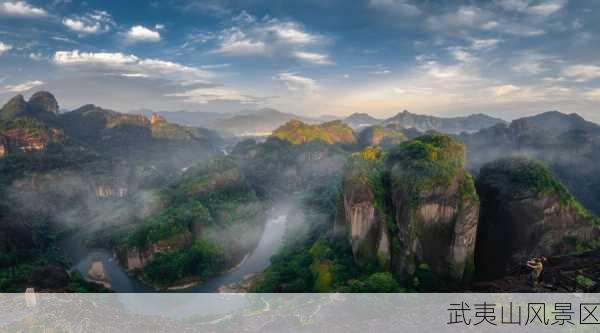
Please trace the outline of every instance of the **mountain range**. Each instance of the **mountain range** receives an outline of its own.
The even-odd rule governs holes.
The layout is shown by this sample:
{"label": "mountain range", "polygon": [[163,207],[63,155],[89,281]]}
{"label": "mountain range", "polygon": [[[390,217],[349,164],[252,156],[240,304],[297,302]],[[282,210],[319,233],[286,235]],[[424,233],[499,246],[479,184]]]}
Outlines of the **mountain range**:
{"label": "mountain range", "polygon": [[[146,109],[140,109],[129,113],[142,114],[148,117],[155,112],[171,122],[186,126],[203,127],[213,129],[225,135],[244,136],[268,136],[278,127],[291,120],[298,120],[309,124],[313,124],[336,120],[335,116],[306,117],[269,108],[265,108],[257,110],[247,110],[231,113],[201,112],[176,111],[172,112],[156,112]],[[381,125],[387,127],[409,129],[413,128],[421,132],[436,131],[451,134],[457,134],[461,132],[472,132],[501,123],[507,123],[503,120],[483,114],[476,114],[463,117],[448,117],[448,118],[417,114],[403,111],[390,118],[382,119],[376,118],[366,113],[355,113],[340,120],[355,130],[360,130],[373,125]]]}

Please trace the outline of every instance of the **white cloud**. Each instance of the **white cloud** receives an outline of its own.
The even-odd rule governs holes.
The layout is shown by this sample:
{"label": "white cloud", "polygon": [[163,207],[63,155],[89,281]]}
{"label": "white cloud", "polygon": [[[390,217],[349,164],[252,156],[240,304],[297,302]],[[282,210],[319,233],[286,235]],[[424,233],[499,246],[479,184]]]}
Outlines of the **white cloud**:
{"label": "white cloud", "polygon": [[471,48],[475,50],[480,50],[489,49],[494,47],[502,41],[498,39],[473,39],[472,41]]}
{"label": "white cloud", "polygon": [[63,19],[62,23],[68,28],[72,30],[81,34],[94,34],[109,31],[115,24],[111,17],[107,12],[103,11],[96,10],[83,16],[78,16],[71,18],[67,18]]}
{"label": "white cloud", "polygon": [[44,84],[44,82],[37,80],[33,81],[26,81],[22,83],[14,85],[7,85],[5,88],[9,91],[15,93],[19,93],[27,91]]}
{"label": "white cloud", "polygon": [[243,104],[254,104],[259,103],[262,99],[254,97],[249,95],[243,94],[236,90],[222,87],[214,87],[210,88],[203,88],[195,89],[179,93],[169,94],[165,96],[183,98],[186,102],[201,104],[206,104],[210,102],[221,101],[231,101]]}
{"label": "white cloud", "polygon": [[74,51],[59,51],[55,53],[53,60],[55,64],[65,66],[77,66],[84,69],[95,70],[101,72],[115,72],[129,74],[143,74],[149,77],[155,77],[168,78],[177,81],[195,81],[211,77],[212,73],[199,68],[187,66],[173,62],[156,59],[141,59],[134,55],[119,53],[90,53]]}
{"label": "white cloud", "polygon": [[29,58],[36,61],[40,61],[40,60],[44,59],[44,57],[42,53],[30,53],[29,56]]}
{"label": "white cloud", "polygon": [[217,52],[237,56],[242,55],[263,55],[267,54],[267,48],[265,42],[258,40],[251,39],[242,31],[238,28],[231,28],[224,32],[220,37],[221,41],[221,45]]}
{"label": "white cloud", "polygon": [[140,25],[130,27],[130,30],[126,34],[127,38],[132,41],[142,41],[155,42],[160,41],[161,37],[159,31],[154,31],[148,28],[144,27]]}
{"label": "white cloud", "polygon": [[11,16],[34,17],[43,17],[49,15],[44,9],[31,6],[27,2],[21,1],[11,2],[9,1],[7,2],[0,3],[0,14]]}
{"label": "white cloud", "polygon": [[146,74],[140,73],[122,73],[121,76],[131,78],[145,78],[150,77]]}
{"label": "white cloud", "polygon": [[317,86],[316,82],[312,79],[307,77],[304,77],[294,73],[289,73],[285,72],[278,75],[278,79],[284,83],[288,90],[292,91],[307,92],[311,92],[316,90]]}
{"label": "white cloud", "polygon": [[441,15],[434,15],[427,18],[427,26],[432,30],[453,34],[456,33],[462,33],[465,29],[469,30],[488,31],[505,34],[524,37],[530,37],[542,35],[545,31],[537,27],[530,25],[526,22],[514,20],[509,17],[503,17],[492,11],[482,8],[474,6],[461,6],[455,11],[445,13]]}
{"label": "white cloud", "polygon": [[317,64],[327,65],[328,64],[332,64],[332,63],[328,56],[323,54],[316,53],[310,52],[298,51],[293,54],[299,59]]}
{"label": "white cloud", "polygon": [[520,90],[520,88],[516,86],[511,84],[506,84],[508,85],[503,85],[494,87],[493,89],[496,96],[499,97],[510,95]]}
{"label": "white cloud", "polygon": [[591,99],[596,100],[600,100],[600,88],[596,88],[588,91],[584,93],[585,96]]}
{"label": "white cloud", "polygon": [[63,20],[63,24],[70,29],[81,33],[91,33],[89,34],[97,33],[100,29],[101,28],[97,25],[86,25],[86,23],[80,20],[72,19],[68,18]]}
{"label": "white cloud", "polygon": [[241,22],[248,23],[252,23],[256,21],[256,18],[248,13],[244,10],[242,10],[242,12],[238,15],[232,18],[234,19],[231,19],[235,22]]}
{"label": "white cloud", "polygon": [[580,82],[587,81],[600,78],[600,66],[593,65],[577,64],[579,65],[574,65],[566,67],[562,72],[563,75],[568,77],[573,78]]}
{"label": "white cloud", "polygon": [[369,5],[374,8],[386,13],[392,14],[404,17],[412,17],[421,15],[421,10],[415,5],[405,0],[369,0]]}
{"label": "white cloud", "polygon": [[245,12],[232,19],[237,24],[224,30],[217,36],[218,48],[213,52],[234,56],[256,56],[289,58],[323,65],[333,63],[324,52],[306,50],[309,45],[312,49],[327,42],[323,36],[308,32],[298,23],[291,21],[286,21],[270,18],[259,20]]}
{"label": "white cloud", "polygon": [[12,45],[4,43],[0,41],[0,55],[2,55],[4,53],[9,51],[13,48]]}
{"label": "white cloud", "polygon": [[535,3],[529,0],[498,0],[497,3],[498,5],[507,10],[520,12],[522,13],[544,17],[550,16],[560,10],[565,6],[566,2],[565,0],[546,0],[540,3]]}
{"label": "white cloud", "polygon": [[560,61],[554,56],[527,51],[526,51],[515,57],[516,62],[512,65],[512,70],[517,73],[531,75],[537,75],[541,73],[549,71],[552,67],[552,65]]}
{"label": "white cloud", "polygon": [[439,63],[436,61],[429,60],[419,66],[419,70],[425,74],[425,76],[440,82],[464,82],[477,80],[477,78],[467,72],[467,71],[463,64],[451,65],[444,65]]}
{"label": "white cloud", "polygon": [[459,47],[450,47],[449,50],[451,54],[457,61],[464,62],[471,62],[475,60],[474,56],[463,48]]}
{"label": "white cloud", "polygon": [[275,34],[279,40],[291,44],[308,44],[313,43],[319,40],[319,37],[304,31],[302,29],[299,25],[293,22],[280,22],[277,20],[273,20],[264,27],[265,32]]}
{"label": "white cloud", "polygon": [[381,70],[373,71],[369,72],[370,74],[379,75],[384,75],[391,74],[391,71],[387,69],[383,69]]}
{"label": "white cloud", "polygon": [[121,53],[106,53],[108,52],[93,53],[79,52],[77,49],[72,51],[57,51],[54,56],[54,62],[60,65],[84,65],[88,64],[95,65],[104,65],[109,67],[120,66],[137,63],[139,59],[133,55],[128,55]]}

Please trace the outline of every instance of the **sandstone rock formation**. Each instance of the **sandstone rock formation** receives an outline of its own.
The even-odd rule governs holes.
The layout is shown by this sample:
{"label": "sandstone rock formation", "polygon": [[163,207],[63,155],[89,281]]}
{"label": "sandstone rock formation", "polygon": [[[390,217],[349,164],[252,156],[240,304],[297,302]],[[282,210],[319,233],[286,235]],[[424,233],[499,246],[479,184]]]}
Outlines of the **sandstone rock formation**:
{"label": "sandstone rock formation", "polygon": [[578,243],[582,244],[597,236],[599,229],[592,223],[595,218],[585,210],[550,172],[547,168],[538,162],[522,158],[511,158],[489,163],[482,168],[477,181],[477,188],[481,198],[481,218],[477,237],[476,264],[478,278],[483,279],[495,278],[505,275],[518,265],[523,263],[532,256],[540,255],[549,256],[564,254],[575,251]]}
{"label": "sandstone rock formation", "polygon": [[[419,266],[428,268],[439,281],[457,283],[470,278],[474,270],[473,260],[479,209],[479,203],[472,178],[464,168],[465,158],[464,147],[449,137],[440,135],[429,135],[401,144],[388,155],[386,161],[365,161],[349,165],[346,172],[337,217],[336,230],[345,229],[349,236],[356,261],[363,265],[374,260],[384,267],[389,267],[401,278],[410,278]],[[371,154],[362,154],[363,159]]]}
{"label": "sandstone rock formation", "polygon": [[5,156],[8,152],[8,143],[5,137],[4,136],[0,136],[0,157],[1,157]]}
{"label": "sandstone rock formation", "polygon": [[99,260],[92,262],[88,270],[88,277],[91,281],[102,285],[106,288],[111,288],[110,282],[106,273],[103,262]]}
{"label": "sandstone rock formation", "polygon": [[395,273],[405,276],[413,274],[419,265],[426,264],[437,277],[456,282],[470,278],[474,270],[473,261],[476,234],[479,212],[479,204],[472,177],[465,169],[465,147],[450,138],[442,135],[429,135],[411,141],[399,146],[389,157],[389,161],[392,165],[391,172],[391,188],[399,248],[394,259]]}
{"label": "sandstone rock formation", "polygon": [[388,231],[384,214],[381,210],[376,208],[375,195],[371,187],[366,176],[362,177],[355,174],[351,173],[346,175],[342,187],[342,194],[338,211],[337,224],[342,223],[341,228],[346,227],[351,242],[353,254],[357,262],[362,265],[368,265],[370,262],[377,263],[384,268],[389,268],[390,259],[390,253]]}

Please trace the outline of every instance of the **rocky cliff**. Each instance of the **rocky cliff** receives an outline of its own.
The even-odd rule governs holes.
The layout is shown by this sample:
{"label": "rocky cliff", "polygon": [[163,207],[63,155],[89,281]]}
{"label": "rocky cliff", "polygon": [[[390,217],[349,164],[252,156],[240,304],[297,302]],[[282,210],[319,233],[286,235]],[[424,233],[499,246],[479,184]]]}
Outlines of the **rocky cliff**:
{"label": "rocky cliff", "polygon": [[0,136],[0,157],[1,157],[5,156],[8,152],[8,143],[6,137],[2,136]]}
{"label": "rocky cliff", "polygon": [[0,156],[10,153],[29,152],[37,152],[44,151],[50,143],[63,141],[64,135],[62,130],[54,126],[59,107],[54,96],[47,92],[36,92],[27,102],[22,95],[15,96],[0,109],[0,133],[2,133],[0,140]]}
{"label": "rocky cliff", "polygon": [[593,222],[595,218],[584,209],[544,165],[524,158],[511,158],[488,163],[482,168],[477,181],[477,188],[481,198],[481,218],[477,238],[476,264],[478,278],[487,279],[499,277],[507,274],[514,268],[533,256],[539,255],[550,256],[569,253],[576,250],[578,246],[598,236],[598,230]]}
{"label": "rocky cliff", "polygon": [[396,272],[403,277],[414,273],[416,268],[424,264],[431,269],[432,273],[439,278],[456,282],[469,278],[474,269],[473,262],[477,225],[479,214],[479,202],[472,177],[465,169],[465,147],[447,136],[439,135],[429,135],[404,143],[391,153],[388,159],[391,166],[391,193],[395,215],[396,235],[399,242],[394,264]]}
{"label": "rocky cliff", "polygon": [[365,154],[353,156],[346,169],[343,180],[341,197],[338,203],[338,210],[336,218],[336,233],[347,233],[352,246],[352,251],[356,262],[363,266],[376,263],[380,268],[389,269],[390,259],[391,259],[386,210],[382,201],[383,190],[381,180],[383,163],[380,157],[375,155],[371,159]]}
{"label": "rocky cliff", "polygon": [[464,168],[465,158],[465,147],[445,135],[429,135],[406,142],[391,151],[384,161],[375,162],[381,158],[366,151],[359,155],[365,162],[351,164],[346,171],[337,217],[337,230],[344,226],[350,238],[355,258],[361,264],[375,259],[384,267],[389,266],[400,278],[409,279],[419,267],[425,267],[431,271],[438,281],[458,283],[470,276],[474,269],[473,259],[479,210],[478,198],[472,178]]}

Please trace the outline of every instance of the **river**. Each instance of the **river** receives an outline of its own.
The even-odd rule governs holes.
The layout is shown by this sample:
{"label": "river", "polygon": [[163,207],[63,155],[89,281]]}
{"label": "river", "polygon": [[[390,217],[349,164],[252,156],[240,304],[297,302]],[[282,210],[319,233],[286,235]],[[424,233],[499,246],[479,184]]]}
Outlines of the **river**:
{"label": "river", "polygon": [[[271,256],[278,251],[283,241],[290,212],[294,204],[294,200],[285,200],[275,203],[268,213],[265,228],[257,246],[240,264],[222,275],[212,278],[196,286],[178,291],[183,292],[215,292],[222,286],[242,281],[246,275],[261,272],[269,266]],[[104,249],[91,249],[84,246],[81,242],[85,237],[86,231],[91,228],[82,227],[78,231],[67,237],[60,242],[60,246],[64,254],[69,258],[72,263],[71,269],[80,272],[85,278],[88,274],[88,269],[93,261],[102,261],[106,275],[113,291],[121,293],[154,292],[153,288],[142,283],[123,268],[118,262],[111,252]]]}

